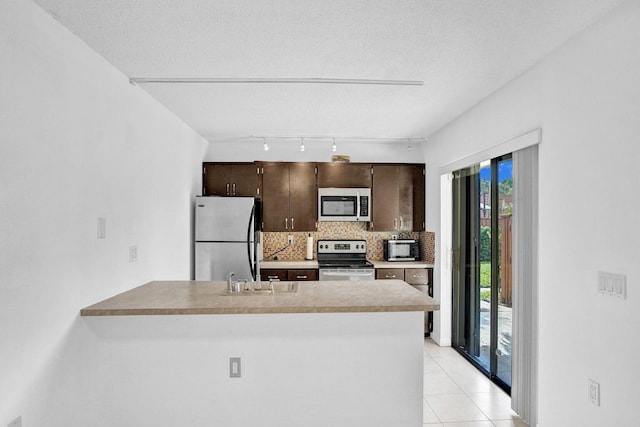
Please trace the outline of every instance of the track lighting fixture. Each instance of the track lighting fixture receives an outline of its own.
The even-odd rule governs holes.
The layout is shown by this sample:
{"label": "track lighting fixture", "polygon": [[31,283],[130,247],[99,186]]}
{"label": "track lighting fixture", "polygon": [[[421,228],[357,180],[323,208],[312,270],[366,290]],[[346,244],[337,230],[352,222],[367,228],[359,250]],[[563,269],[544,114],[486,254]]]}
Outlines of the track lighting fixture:
{"label": "track lighting fixture", "polygon": [[[306,136],[292,135],[278,136],[272,135],[264,136],[251,136],[247,139],[257,139],[262,140],[264,151],[269,151],[270,148],[267,142],[267,139],[283,140],[289,139],[300,140],[299,149],[302,153],[306,150],[305,139],[318,140],[332,140],[331,151],[335,153],[337,149],[336,137],[329,135],[314,135]],[[405,140],[407,143],[407,151],[412,151],[414,142],[419,144],[426,141],[426,138],[422,137],[376,137],[354,136],[339,136],[340,139],[353,140],[374,141],[378,140],[382,142],[387,142],[395,140]]]}

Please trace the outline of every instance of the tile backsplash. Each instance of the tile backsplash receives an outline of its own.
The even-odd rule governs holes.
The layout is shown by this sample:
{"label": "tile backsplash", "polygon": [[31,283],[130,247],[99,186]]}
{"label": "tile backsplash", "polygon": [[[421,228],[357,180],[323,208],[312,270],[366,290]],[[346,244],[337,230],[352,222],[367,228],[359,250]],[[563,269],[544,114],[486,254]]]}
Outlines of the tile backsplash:
{"label": "tile backsplash", "polygon": [[[400,238],[420,240],[422,260],[433,264],[435,260],[435,233],[431,232],[371,232],[366,230],[366,223],[352,222],[319,222],[317,232],[263,232],[263,253],[264,259],[272,260],[274,256],[281,260],[301,260],[305,258],[306,252],[306,238],[310,233],[314,240],[314,259],[317,259],[316,248],[317,239],[366,239],[368,249],[367,258],[371,260],[383,260],[383,240],[392,238],[393,234]],[[287,239],[289,234],[293,235],[294,243],[287,247]]]}

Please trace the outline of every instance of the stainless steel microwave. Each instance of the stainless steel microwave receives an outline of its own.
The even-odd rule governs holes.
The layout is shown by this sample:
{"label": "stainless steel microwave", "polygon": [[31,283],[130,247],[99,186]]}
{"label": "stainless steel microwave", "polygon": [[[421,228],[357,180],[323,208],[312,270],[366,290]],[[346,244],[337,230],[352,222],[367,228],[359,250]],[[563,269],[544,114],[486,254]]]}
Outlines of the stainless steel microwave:
{"label": "stainless steel microwave", "polygon": [[318,188],[318,221],[362,221],[367,222],[371,220],[371,192],[370,188]]}
{"label": "stainless steel microwave", "polygon": [[385,260],[390,261],[415,261],[420,259],[420,244],[415,240],[411,239],[400,239],[396,240],[383,240],[383,255]]}

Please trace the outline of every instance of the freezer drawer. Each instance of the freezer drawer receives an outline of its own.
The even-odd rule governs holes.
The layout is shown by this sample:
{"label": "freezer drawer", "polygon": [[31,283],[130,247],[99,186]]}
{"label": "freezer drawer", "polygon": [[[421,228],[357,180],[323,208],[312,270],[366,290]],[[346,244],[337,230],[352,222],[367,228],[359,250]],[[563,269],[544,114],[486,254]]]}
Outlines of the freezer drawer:
{"label": "freezer drawer", "polygon": [[[247,251],[247,242],[226,242],[222,243],[214,242],[197,242],[195,254],[195,280],[227,280],[228,275],[231,271],[235,273],[235,279],[244,279],[251,280],[252,276],[251,271],[251,266]],[[250,256],[253,260],[253,249]]]}

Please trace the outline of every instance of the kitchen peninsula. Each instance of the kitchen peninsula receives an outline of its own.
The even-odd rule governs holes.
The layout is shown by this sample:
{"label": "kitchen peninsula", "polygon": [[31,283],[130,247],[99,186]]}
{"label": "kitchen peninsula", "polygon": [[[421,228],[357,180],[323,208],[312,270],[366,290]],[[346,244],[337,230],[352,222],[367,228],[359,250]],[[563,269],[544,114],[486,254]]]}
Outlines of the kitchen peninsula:
{"label": "kitchen peninsula", "polygon": [[[103,387],[103,394],[109,410],[121,417],[121,425],[190,426],[221,425],[246,426],[364,426],[375,425],[422,426],[423,352],[423,325],[425,312],[440,309],[437,302],[398,279],[355,282],[299,282],[297,292],[267,295],[229,295],[226,282],[169,281],[148,283],[83,309],[80,314],[96,340],[96,359],[100,364],[100,379],[120,387]],[[232,377],[231,358],[240,358],[239,377]],[[173,400],[181,402],[179,407],[170,404]]]}

